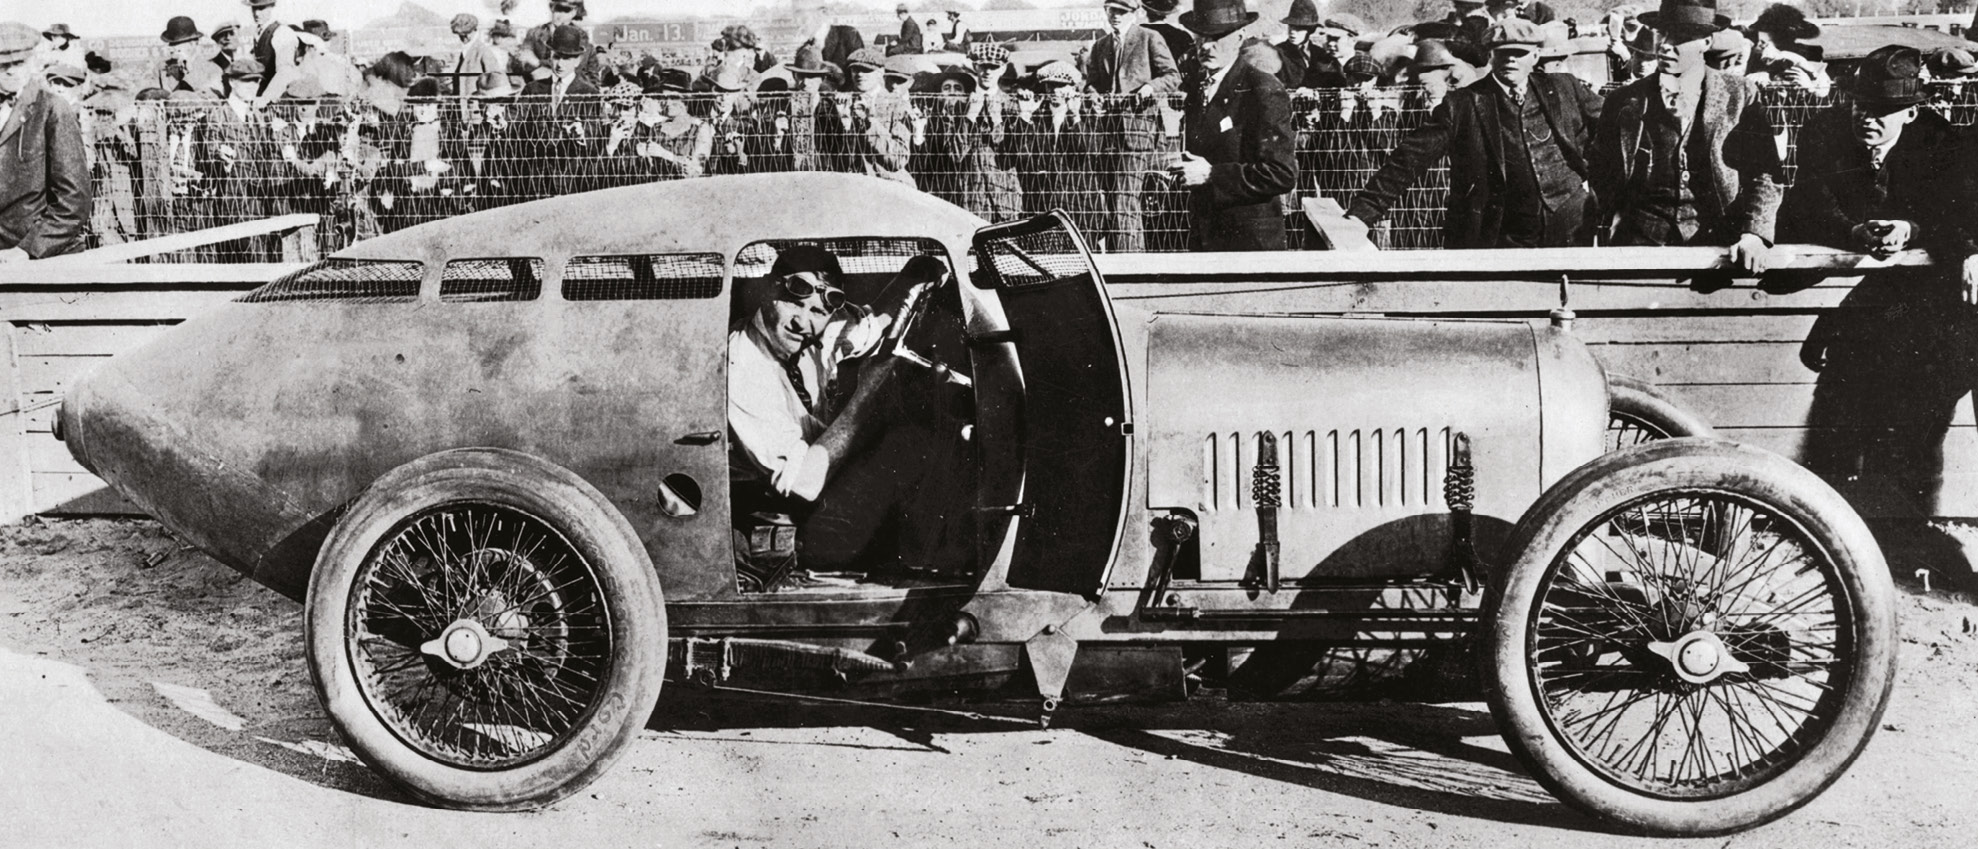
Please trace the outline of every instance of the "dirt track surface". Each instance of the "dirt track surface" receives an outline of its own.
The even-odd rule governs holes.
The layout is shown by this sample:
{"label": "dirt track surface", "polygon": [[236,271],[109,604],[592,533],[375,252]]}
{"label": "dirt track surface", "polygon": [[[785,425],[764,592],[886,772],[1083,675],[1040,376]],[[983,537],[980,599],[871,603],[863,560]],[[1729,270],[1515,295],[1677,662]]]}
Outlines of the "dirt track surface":
{"label": "dirt track surface", "polygon": [[[335,734],[314,698],[302,653],[301,608],[180,545],[150,522],[82,521],[0,529],[0,811],[0,846],[607,846],[976,847],[1457,846],[1970,847],[1978,828],[1978,610],[1966,594],[1903,588],[1901,676],[1882,730],[1847,775],[1809,807],[1753,832],[1701,842],[1615,838],[1553,800],[1506,753],[1488,713],[1479,704],[1197,704],[1163,709],[1075,709],[1052,731],[888,711],[664,699],[662,711],[614,770],[588,790],[542,813],[501,815],[442,812],[408,802],[360,764],[340,761]],[[155,684],[202,689],[242,723],[237,731],[214,725],[168,699]],[[1892,551],[1900,575],[1917,565]]]}

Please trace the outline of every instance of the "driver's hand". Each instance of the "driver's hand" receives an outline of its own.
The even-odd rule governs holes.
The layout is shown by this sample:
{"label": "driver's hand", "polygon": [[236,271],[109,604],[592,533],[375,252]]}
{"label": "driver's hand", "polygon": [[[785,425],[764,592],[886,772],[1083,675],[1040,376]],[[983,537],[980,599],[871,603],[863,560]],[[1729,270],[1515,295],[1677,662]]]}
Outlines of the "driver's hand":
{"label": "driver's hand", "polygon": [[1759,275],[1767,270],[1770,260],[1771,248],[1765,244],[1764,240],[1753,234],[1747,233],[1742,235],[1730,250],[1730,259],[1749,275]]}

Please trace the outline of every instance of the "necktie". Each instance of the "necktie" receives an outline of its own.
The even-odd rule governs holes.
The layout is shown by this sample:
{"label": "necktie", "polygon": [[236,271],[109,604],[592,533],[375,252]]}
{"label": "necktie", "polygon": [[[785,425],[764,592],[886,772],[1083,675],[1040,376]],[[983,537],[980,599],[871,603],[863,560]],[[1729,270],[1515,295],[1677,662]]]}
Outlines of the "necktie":
{"label": "necktie", "polygon": [[1883,147],[1875,147],[1870,149],[1871,159],[1871,166],[1874,171],[1879,172],[1882,168],[1886,159],[1887,148]]}
{"label": "necktie", "polygon": [[805,379],[800,367],[802,353],[800,352],[783,361],[783,365],[787,376],[800,400],[808,411],[815,411],[815,405],[812,397],[806,386]]}

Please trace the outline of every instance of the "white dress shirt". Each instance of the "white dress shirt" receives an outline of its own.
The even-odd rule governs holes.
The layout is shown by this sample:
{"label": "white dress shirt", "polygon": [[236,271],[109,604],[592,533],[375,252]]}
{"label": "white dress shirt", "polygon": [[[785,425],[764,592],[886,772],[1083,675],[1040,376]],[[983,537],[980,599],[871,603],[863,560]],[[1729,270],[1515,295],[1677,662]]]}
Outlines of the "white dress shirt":
{"label": "white dress shirt", "polygon": [[814,444],[828,426],[835,412],[827,409],[826,392],[843,361],[871,353],[882,340],[890,318],[872,315],[848,304],[845,315],[828,323],[818,341],[798,354],[798,366],[816,409],[808,409],[794,388],[783,363],[771,350],[760,310],[740,329],[729,334],[729,423],[737,450],[731,454],[731,475],[740,480],[764,480],[776,493],[813,501],[822,490],[829,465],[828,455]]}

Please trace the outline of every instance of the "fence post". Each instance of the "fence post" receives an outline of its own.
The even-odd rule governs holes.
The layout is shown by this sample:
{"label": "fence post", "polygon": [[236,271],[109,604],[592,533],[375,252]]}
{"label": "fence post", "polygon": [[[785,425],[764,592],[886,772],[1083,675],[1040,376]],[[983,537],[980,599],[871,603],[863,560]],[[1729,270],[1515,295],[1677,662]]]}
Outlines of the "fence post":
{"label": "fence post", "polygon": [[0,525],[13,524],[34,512],[33,495],[33,482],[27,458],[26,415],[23,409],[16,344],[17,328],[13,322],[0,322],[0,372],[0,417]]}

